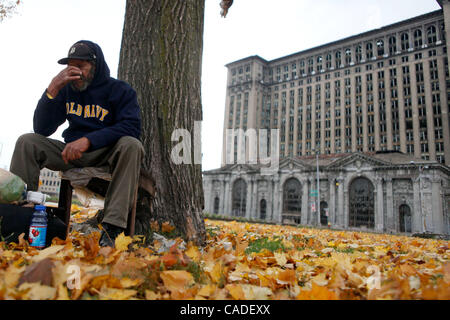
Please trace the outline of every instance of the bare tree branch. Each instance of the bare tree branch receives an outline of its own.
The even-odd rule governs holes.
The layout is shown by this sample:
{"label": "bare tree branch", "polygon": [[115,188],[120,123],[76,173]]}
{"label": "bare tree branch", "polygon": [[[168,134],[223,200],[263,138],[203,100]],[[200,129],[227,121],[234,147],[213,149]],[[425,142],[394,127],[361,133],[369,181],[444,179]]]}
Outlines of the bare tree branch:
{"label": "bare tree branch", "polygon": [[0,22],[1,22],[5,19],[16,13],[17,6],[19,5],[21,1],[19,0],[0,0]]}
{"label": "bare tree branch", "polygon": [[228,12],[228,9],[232,6],[233,2],[233,0],[222,0],[220,4],[221,9],[222,8],[221,12],[221,16],[225,18]]}

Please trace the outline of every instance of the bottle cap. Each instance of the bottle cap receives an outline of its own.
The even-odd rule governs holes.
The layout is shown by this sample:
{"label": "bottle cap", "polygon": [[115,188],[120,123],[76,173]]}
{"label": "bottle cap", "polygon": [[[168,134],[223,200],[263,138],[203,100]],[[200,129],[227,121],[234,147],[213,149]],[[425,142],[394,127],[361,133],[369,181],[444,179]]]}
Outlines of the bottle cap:
{"label": "bottle cap", "polygon": [[46,208],[46,206],[42,205],[36,205],[35,208],[35,210],[45,210]]}

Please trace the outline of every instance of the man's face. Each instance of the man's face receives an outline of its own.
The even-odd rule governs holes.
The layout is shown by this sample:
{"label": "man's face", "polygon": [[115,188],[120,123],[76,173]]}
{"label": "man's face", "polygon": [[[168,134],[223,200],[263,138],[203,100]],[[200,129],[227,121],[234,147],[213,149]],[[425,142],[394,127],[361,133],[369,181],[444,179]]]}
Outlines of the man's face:
{"label": "man's face", "polygon": [[72,81],[71,84],[73,90],[81,92],[82,91],[86,90],[87,88],[91,83],[94,77],[95,73],[95,66],[93,62],[84,60],[74,59],[69,59],[68,66],[70,66],[77,67],[81,72],[81,79]]}

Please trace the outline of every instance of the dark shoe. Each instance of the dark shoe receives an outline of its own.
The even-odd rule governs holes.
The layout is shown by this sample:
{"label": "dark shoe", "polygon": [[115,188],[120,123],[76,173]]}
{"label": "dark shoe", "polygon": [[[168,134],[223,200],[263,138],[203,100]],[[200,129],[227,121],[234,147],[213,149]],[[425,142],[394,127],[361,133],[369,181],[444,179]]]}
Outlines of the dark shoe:
{"label": "dark shoe", "polygon": [[125,229],[106,223],[102,223],[102,227],[103,229],[101,233],[101,237],[99,241],[100,246],[105,247],[109,246],[110,247],[114,247],[115,245],[115,240],[119,234],[120,234],[125,231]]}

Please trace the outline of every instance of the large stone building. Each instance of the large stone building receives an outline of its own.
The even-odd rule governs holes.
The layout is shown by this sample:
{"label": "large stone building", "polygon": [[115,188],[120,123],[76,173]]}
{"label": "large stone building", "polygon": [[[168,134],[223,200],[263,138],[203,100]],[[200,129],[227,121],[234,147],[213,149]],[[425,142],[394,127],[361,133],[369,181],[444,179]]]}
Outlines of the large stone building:
{"label": "large stone building", "polygon": [[[303,224],[316,224],[314,210],[321,206],[322,220],[341,227],[366,227],[381,231],[429,231],[449,233],[449,191],[450,137],[449,121],[450,77],[447,48],[450,40],[446,36],[450,31],[450,0],[438,1],[443,9],[270,61],[255,55],[227,64],[228,72],[223,141],[222,168],[204,172],[205,211],[225,214],[259,217],[280,222],[284,219],[292,219]],[[262,172],[263,164],[251,157],[252,144],[259,156],[263,145],[272,154],[279,152],[279,170],[270,176]],[[320,201],[309,195],[317,178],[315,154],[319,154]],[[245,202],[245,208],[236,209],[237,200]],[[267,138],[259,134],[263,128],[269,131]],[[250,132],[255,133],[259,140],[252,141]],[[403,216],[411,216],[411,223],[399,223],[410,219]],[[271,131],[275,130],[277,135],[271,136]]]}
{"label": "large stone building", "polygon": [[59,172],[50,170],[46,168],[43,168],[40,173],[39,182],[39,187],[38,191],[49,195],[53,197],[58,197],[59,195],[61,180],[61,176],[60,178]]}

